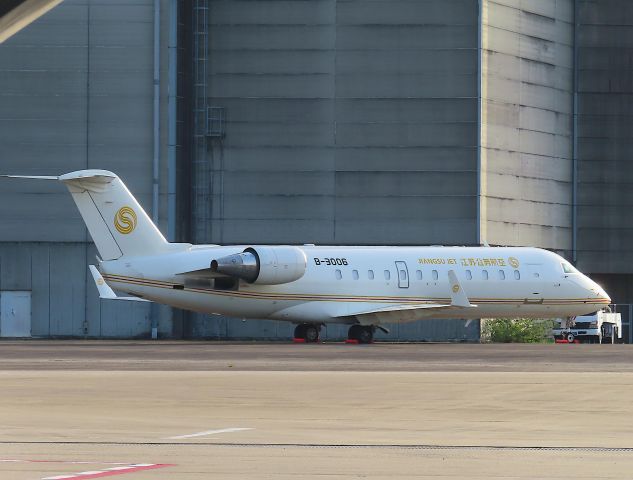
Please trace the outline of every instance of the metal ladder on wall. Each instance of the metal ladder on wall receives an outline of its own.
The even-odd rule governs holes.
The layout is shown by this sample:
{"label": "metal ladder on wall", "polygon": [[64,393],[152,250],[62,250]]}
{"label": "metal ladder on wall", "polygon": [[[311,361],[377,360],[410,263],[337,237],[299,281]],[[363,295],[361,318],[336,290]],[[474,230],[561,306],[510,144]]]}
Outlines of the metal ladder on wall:
{"label": "metal ladder on wall", "polygon": [[209,9],[208,0],[193,0],[192,16],[193,40],[193,94],[194,99],[193,112],[193,127],[192,196],[192,220],[191,225],[192,241],[197,244],[210,243],[211,239],[213,181],[212,170],[207,153],[207,93],[209,18]]}

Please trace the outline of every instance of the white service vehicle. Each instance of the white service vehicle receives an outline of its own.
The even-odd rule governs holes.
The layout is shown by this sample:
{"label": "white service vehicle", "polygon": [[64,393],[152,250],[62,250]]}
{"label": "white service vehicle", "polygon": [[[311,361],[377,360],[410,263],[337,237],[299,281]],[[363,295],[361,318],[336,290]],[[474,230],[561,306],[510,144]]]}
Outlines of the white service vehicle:
{"label": "white service vehicle", "polygon": [[560,325],[552,330],[556,343],[619,343],[622,339],[622,327],[621,314],[604,311],[599,311],[593,314],[580,316],[569,319],[557,319]]}
{"label": "white service vehicle", "polygon": [[468,319],[503,317],[567,317],[588,314],[610,303],[610,298],[601,287],[553,252],[536,248],[515,247],[359,246],[270,245],[194,245],[167,241],[117,175],[105,170],[82,170],[59,176],[8,176],[20,178],[61,181],[68,188],[99,251],[98,267],[91,270],[102,298],[118,298],[112,289],[126,293],[125,300],[147,300],[204,313],[225,315],[239,318],[284,320],[296,324],[295,337],[308,342],[317,342],[321,326],[328,323],[349,324],[349,340],[370,343],[376,329],[386,330],[384,324],[416,321],[429,318]]}

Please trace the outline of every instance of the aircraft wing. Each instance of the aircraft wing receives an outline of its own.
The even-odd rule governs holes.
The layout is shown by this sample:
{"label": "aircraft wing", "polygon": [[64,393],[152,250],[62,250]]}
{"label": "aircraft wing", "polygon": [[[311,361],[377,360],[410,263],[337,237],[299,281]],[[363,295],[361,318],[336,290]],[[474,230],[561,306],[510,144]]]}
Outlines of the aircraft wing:
{"label": "aircraft wing", "polygon": [[336,317],[356,317],[363,324],[368,324],[373,323],[377,320],[381,322],[404,321],[413,321],[433,317],[433,313],[439,310],[470,308],[476,308],[477,306],[470,303],[454,271],[450,269],[448,273],[450,288],[450,293],[451,303],[442,304],[438,303],[412,304],[400,304],[377,307],[368,309],[366,304],[360,307],[357,311],[349,310],[344,314],[339,315]]}
{"label": "aircraft wing", "polygon": [[94,280],[99,293],[100,298],[104,299],[115,300],[140,301],[144,302],[148,302],[149,300],[144,299],[137,297],[121,297],[117,296],[111,288],[105,281],[100,273],[94,265],[89,265],[89,268]]}

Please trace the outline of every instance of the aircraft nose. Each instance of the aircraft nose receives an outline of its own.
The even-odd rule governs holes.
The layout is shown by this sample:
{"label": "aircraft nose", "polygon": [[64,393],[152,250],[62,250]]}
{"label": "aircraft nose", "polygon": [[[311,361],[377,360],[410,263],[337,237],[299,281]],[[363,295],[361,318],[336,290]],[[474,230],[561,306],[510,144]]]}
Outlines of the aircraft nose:
{"label": "aircraft nose", "polygon": [[610,297],[602,287],[594,282],[592,282],[593,284],[590,290],[598,299],[605,303],[611,304],[611,299]]}

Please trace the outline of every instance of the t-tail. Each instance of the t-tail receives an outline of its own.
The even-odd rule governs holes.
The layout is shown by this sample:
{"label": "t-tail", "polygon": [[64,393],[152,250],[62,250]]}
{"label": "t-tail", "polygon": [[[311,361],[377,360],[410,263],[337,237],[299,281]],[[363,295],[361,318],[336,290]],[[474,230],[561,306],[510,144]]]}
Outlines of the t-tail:
{"label": "t-tail", "polygon": [[69,190],[96,246],[102,260],[113,260],[125,256],[136,256],[157,254],[169,251],[172,244],[168,243],[164,237],[119,177],[111,172],[103,170],[81,170],[58,176],[33,176],[3,175],[7,177],[58,180],[64,183]]}

